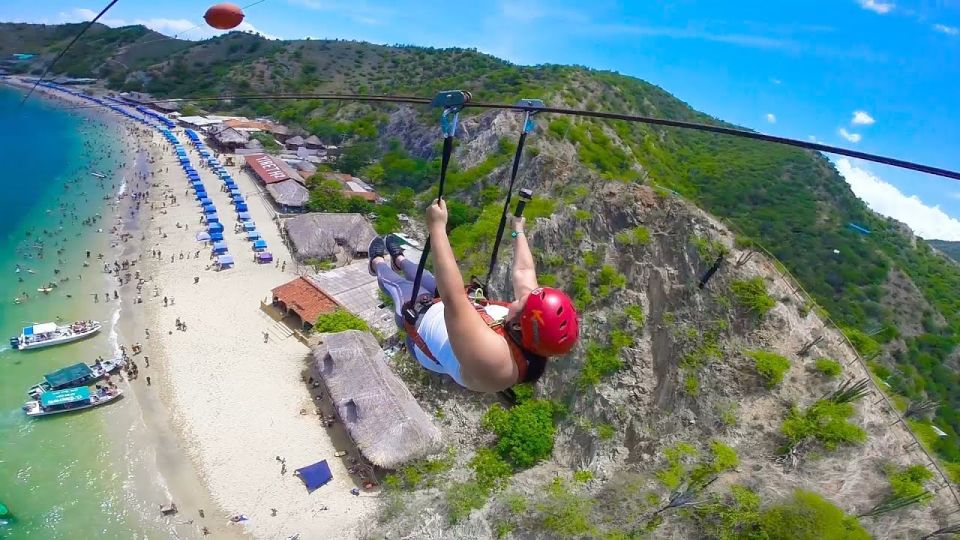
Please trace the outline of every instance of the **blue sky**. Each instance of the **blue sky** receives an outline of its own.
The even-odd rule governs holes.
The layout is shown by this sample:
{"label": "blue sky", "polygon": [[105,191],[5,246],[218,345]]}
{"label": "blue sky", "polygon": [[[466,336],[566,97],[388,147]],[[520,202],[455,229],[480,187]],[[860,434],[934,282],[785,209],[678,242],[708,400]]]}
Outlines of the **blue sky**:
{"label": "blue sky", "polygon": [[[840,0],[816,2],[691,2],[501,0],[467,3],[460,15],[450,11],[451,2],[395,0],[266,0],[248,9],[244,28],[280,38],[346,38],[389,44],[473,47],[519,64],[562,63],[614,70],[656,83],[703,112],[765,132],[850,147],[960,170],[960,0],[906,3],[895,0]],[[873,207],[906,222],[924,236],[960,240],[960,207],[960,183],[861,162],[836,160],[854,190]],[[106,15],[107,25],[143,23],[165,33],[195,39],[212,35],[201,19],[208,3],[185,0],[154,2],[122,0]],[[104,5],[84,0],[35,0],[0,4],[0,21],[56,22],[88,20]]]}

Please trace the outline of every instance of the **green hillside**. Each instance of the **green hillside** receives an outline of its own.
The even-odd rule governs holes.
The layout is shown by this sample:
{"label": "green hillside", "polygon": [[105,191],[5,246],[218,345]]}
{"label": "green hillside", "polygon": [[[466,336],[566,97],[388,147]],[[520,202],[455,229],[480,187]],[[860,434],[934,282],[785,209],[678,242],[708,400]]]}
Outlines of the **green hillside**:
{"label": "green hillside", "polygon": [[[728,223],[742,235],[742,243],[757,242],[778,257],[851,338],[893,392],[909,400],[930,399],[940,402],[933,423],[948,435],[926,440],[946,460],[960,464],[960,378],[953,353],[960,335],[960,268],[905,232],[900,224],[872,213],[852,192],[829,161],[817,153],[723,136],[625,123],[550,117],[540,122],[547,128],[535,144],[543,146],[560,139],[575,142],[580,161],[606,179],[649,183],[672,189]],[[718,123],[652,84],[618,74],[566,66],[517,66],[471,50],[381,46],[345,41],[270,41],[238,32],[197,43],[163,40],[164,54],[154,53],[155,42],[144,46],[151,54],[137,53],[136,40],[146,40],[145,28],[98,29],[88,44],[72,53],[72,60],[61,65],[69,75],[104,76],[112,89],[145,90],[158,96],[182,97],[251,92],[340,92],[429,96],[440,89],[468,88],[478,100],[510,100],[541,95],[549,104]],[[302,127],[328,141],[348,142],[341,168],[353,173],[361,170],[388,190],[425,190],[436,173],[436,161],[411,149],[383,144],[380,136],[389,108],[309,101],[237,101],[230,103],[197,103],[208,110],[223,108],[254,115],[268,115]],[[14,25],[20,40],[0,39],[0,54],[26,44],[50,52],[71,32],[68,28],[0,24],[0,36]],[[453,231],[452,238],[470,238],[480,206],[492,201],[473,184],[483,171],[460,171],[451,186],[474,205],[462,209],[461,232]],[[892,270],[908,275],[920,294],[912,304],[922,330],[907,332],[890,296]],[[870,234],[857,233],[846,226],[851,221],[868,227]],[[129,59],[129,69],[120,69],[110,54]],[[510,159],[507,152],[489,157],[491,165]]]}

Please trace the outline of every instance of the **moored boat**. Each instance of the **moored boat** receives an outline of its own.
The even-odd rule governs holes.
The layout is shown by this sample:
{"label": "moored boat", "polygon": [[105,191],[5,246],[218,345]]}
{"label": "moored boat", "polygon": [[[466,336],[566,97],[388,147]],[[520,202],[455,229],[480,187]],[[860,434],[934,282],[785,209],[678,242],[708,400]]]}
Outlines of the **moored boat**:
{"label": "moored boat", "polygon": [[30,388],[28,394],[31,398],[38,399],[41,393],[79,386],[86,386],[98,380],[106,377],[113,371],[123,366],[126,362],[121,358],[98,360],[92,364],[78,363],[44,375],[44,381]]}
{"label": "moored boat", "polygon": [[23,328],[20,336],[10,338],[10,344],[13,349],[26,350],[67,343],[88,337],[98,332],[101,328],[101,322],[89,320],[91,321],[78,321],[68,325],[58,325],[52,322],[39,324]]}
{"label": "moored boat", "polygon": [[37,417],[90,408],[105,404],[122,397],[122,391],[118,389],[106,388],[101,388],[92,393],[89,387],[82,386],[67,389],[44,392],[38,400],[32,400],[25,403],[22,408],[29,417]]}
{"label": "moored boat", "polygon": [[101,179],[106,178],[106,175],[101,173],[94,172],[90,172],[90,174],[96,177]]}

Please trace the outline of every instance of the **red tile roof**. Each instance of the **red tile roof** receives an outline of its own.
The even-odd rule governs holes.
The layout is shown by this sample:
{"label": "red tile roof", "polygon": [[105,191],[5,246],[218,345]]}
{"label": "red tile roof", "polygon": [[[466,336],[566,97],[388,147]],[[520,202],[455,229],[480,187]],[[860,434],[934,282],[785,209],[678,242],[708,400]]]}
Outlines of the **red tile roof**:
{"label": "red tile roof", "polygon": [[333,312],[339,305],[335,300],[324,292],[312,281],[305,277],[299,277],[272,290],[274,299],[284,303],[288,309],[294,312],[306,323],[314,324],[320,315]]}

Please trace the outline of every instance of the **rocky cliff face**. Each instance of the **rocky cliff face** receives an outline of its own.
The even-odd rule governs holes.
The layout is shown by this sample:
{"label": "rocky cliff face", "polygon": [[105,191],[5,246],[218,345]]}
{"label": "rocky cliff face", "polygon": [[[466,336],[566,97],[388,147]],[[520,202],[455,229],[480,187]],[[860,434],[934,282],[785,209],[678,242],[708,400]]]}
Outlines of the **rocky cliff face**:
{"label": "rocky cliff face", "polygon": [[[497,399],[469,392],[424,372],[409,359],[397,359],[397,367],[427,410],[433,412],[456,453],[455,465],[431,486],[403,494],[403,511],[394,508],[368,534],[375,538],[492,538],[502,534],[507,521],[513,538],[554,538],[558,534],[543,528],[541,501],[555,477],[569,478],[574,471],[590,471],[592,478],[572,489],[591,504],[590,518],[604,526],[643,526],[671,495],[657,475],[669,467],[664,450],[684,442],[705,453],[710,441],[721,441],[739,453],[739,466],[722,474],[699,498],[724,491],[736,483],[752,488],[766,501],[782,499],[797,489],[814,490],[855,516],[869,510],[889,493],[884,466],[928,463],[884,397],[875,391],[859,402],[852,420],[868,433],[863,445],[805,451],[795,460],[778,458],[784,439],[779,428],[792,406],[805,407],[838,387],[840,381],[870,378],[841,334],[825,324],[767,258],[734,245],[734,236],[719,222],[665,190],[601,179],[574,160],[575,148],[569,144],[534,140],[540,154],[524,161],[520,183],[558,201],[554,214],[531,223],[529,237],[542,273],[555,275],[559,285],[570,291],[578,269],[585,270],[592,287],[606,266],[624,277],[622,285],[598,292],[582,313],[582,346],[566,358],[552,362],[535,395],[563,401],[570,412],[559,424],[552,458],[513,476],[502,491],[481,508],[452,526],[447,520],[446,486],[470,477],[468,463],[478,449],[492,444],[492,435],[480,427],[480,416]],[[872,534],[884,538],[913,538],[941,527],[954,504],[948,489],[939,489],[930,503],[860,521]],[[499,137],[517,132],[517,118],[498,112],[465,121],[464,138],[455,158],[469,167],[495,148]],[[614,330],[629,332],[633,342],[619,351],[623,367],[591,387],[578,386],[590,342],[603,345]],[[776,304],[761,319],[739,305],[730,289],[736,281],[760,278]],[[746,351],[774,351],[791,361],[782,383],[771,388],[762,381]],[[654,538],[691,538],[699,536],[686,511],[667,510]],[[817,358],[830,357],[844,365],[839,379],[830,379],[813,369]],[[702,290],[697,283],[721,252],[725,262]],[[494,291],[509,291],[507,265],[503,262],[494,280]],[[518,495],[530,503],[522,517],[511,516],[509,500]],[[642,308],[643,325],[628,321],[623,313]],[[504,179],[507,165],[490,176]],[[599,426],[612,426],[613,432],[600,434]],[[570,197],[571,185],[581,188]],[[500,261],[509,261],[509,249]]]}

